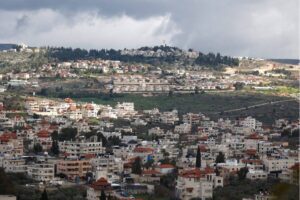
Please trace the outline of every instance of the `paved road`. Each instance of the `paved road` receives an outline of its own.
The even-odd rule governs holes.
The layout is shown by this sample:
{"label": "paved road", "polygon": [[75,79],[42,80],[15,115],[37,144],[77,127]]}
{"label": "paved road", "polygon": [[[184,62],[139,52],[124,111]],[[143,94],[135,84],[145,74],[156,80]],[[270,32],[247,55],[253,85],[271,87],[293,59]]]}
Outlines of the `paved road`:
{"label": "paved road", "polygon": [[251,108],[255,108],[260,107],[267,105],[272,105],[281,103],[286,102],[296,101],[294,100],[296,99],[291,99],[287,100],[273,101],[272,102],[262,103],[250,106],[240,108],[234,109],[224,111],[222,112],[227,113],[239,111],[247,110]]}

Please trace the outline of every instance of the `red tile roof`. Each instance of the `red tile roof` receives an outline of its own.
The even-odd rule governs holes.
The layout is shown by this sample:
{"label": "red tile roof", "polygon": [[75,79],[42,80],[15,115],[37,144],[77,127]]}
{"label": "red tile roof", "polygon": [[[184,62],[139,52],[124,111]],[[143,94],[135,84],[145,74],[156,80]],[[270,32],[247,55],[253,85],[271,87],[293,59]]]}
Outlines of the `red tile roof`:
{"label": "red tile roof", "polygon": [[247,155],[256,155],[257,152],[256,149],[247,149],[246,152]]}
{"label": "red tile roof", "polygon": [[17,139],[17,134],[15,133],[5,133],[1,135],[0,136],[0,142],[7,142],[12,139]]}
{"label": "red tile roof", "polygon": [[259,134],[254,133],[245,138],[247,139],[251,139],[256,140],[263,139],[263,137],[258,135]]}
{"label": "red tile roof", "polygon": [[290,169],[295,170],[299,170],[300,168],[300,163],[298,163],[294,164],[294,165],[290,167]]}
{"label": "red tile roof", "polygon": [[141,173],[144,175],[160,175],[161,173],[155,170],[145,170]]}
{"label": "red tile roof", "polygon": [[73,100],[70,98],[66,98],[63,100],[67,103],[73,103]]}
{"label": "red tile roof", "polygon": [[263,164],[263,161],[258,159],[244,159],[243,158],[242,163],[255,164]]}
{"label": "red tile roof", "polygon": [[42,130],[38,132],[37,135],[39,138],[46,138],[50,137],[50,133],[46,130]]}
{"label": "red tile roof", "polygon": [[204,175],[211,174],[215,173],[213,168],[207,168],[203,169],[195,168],[196,169],[187,170],[183,171],[178,175],[185,178],[199,178],[204,177],[206,176]]}
{"label": "red tile roof", "polygon": [[194,168],[196,169],[188,170],[184,171],[179,174],[179,176],[186,178],[199,178],[204,176],[203,172],[202,174],[200,170],[201,169]]}
{"label": "red tile roof", "polygon": [[154,149],[146,147],[136,147],[133,151],[133,152],[138,153],[153,153]]}
{"label": "red tile roof", "polygon": [[91,184],[91,187],[96,190],[111,190],[111,184],[107,182],[108,181],[104,178],[102,177],[95,182]]}
{"label": "red tile roof", "polygon": [[169,164],[162,164],[158,167],[161,168],[175,168],[173,165]]}

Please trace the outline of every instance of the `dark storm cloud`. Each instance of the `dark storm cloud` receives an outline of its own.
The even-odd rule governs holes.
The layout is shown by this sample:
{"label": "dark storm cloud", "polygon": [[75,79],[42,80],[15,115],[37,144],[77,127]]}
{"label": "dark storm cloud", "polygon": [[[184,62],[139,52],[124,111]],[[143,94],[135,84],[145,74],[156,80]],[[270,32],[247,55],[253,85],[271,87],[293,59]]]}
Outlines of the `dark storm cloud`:
{"label": "dark storm cloud", "polygon": [[[22,24],[22,16],[30,16],[25,20],[26,24],[25,36],[15,37],[19,40],[38,45],[44,40],[49,40],[51,44],[88,47],[93,44],[86,41],[84,36],[100,40],[98,48],[108,45],[110,39],[113,47],[135,47],[139,45],[154,45],[165,39],[170,44],[185,48],[192,48],[206,52],[212,51],[233,55],[238,55],[261,57],[278,57],[294,58],[299,56],[299,9],[298,0],[168,0],[62,0],[10,0],[0,2],[0,14],[8,15],[12,13],[20,15],[15,22],[0,20],[0,28],[6,28],[8,34],[15,31],[8,28],[10,24]],[[119,36],[128,41],[116,40],[110,36],[112,32],[120,32]],[[33,17],[37,15],[48,24],[47,28]],[[0,36],[0,40],[15,39],[2,33]],[[66,32],[72,32],[74,37],[67,37]],[[53,37],[61,38],[61,41],[54,41]],[[86,31],[78,29],[80,26],[86,28]],[[141,36],[139,41],[133,38]],[[35,37],[41,31],[41,36]],[[129,36],[134,31],[134,37]],[[105,31],[98,27],[103,26]],[[147,26],[148,33],[144,32]],[[128,26],[122,25],[129,22]],[[104,37],[108,38],[102,41]]]}

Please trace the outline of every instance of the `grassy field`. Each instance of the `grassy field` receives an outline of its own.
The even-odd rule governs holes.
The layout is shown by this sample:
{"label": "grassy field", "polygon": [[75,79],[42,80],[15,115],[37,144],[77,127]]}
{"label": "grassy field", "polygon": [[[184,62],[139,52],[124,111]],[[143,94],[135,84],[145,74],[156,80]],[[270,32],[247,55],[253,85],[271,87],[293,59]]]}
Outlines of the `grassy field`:
{"label": "grassy field", "polygon": [[191,112],[196,113],[201,112],[206,114],[213,118],[226,117],[232,118],[248,116],[249,115],[254,116],[266,123],[272,122],[274,119],[284,117],[282,118],[296,119],[298,118],[299,108],[299,104],[296,100],[292,102],[287,102],[280,104],[272,105],[268,105],[239,112],[227,113],[223,115],[219,114],[223,111],[254,105],[267,102],[290,99],[286,97],[275,96],[263,94],[258,94],[238,92],[230,92],[226,93],[209,93],[193,95],[189,94],[174,94],[173,96],[163,95],[144,97],[140,95],[132,95],[130,94],[120,95],[116,97],[108,98],[77,98],[76,100],[87,102],[92,102],[100,104],[108,104],[113,106],[119,102],[134,102],[137,110],[157,108],[163,111],[178,109],[180,114]]}
{"label": "grassy field", "polygon": [[260,90],[254,91],[249,89],[245,90],[249,92],[254,92],[256,93],[268,95],[281,96],[295,95],[299,95],[300,91],[300,89],[299,88],[283,86],[276,86],[276,88],[271,90]]}

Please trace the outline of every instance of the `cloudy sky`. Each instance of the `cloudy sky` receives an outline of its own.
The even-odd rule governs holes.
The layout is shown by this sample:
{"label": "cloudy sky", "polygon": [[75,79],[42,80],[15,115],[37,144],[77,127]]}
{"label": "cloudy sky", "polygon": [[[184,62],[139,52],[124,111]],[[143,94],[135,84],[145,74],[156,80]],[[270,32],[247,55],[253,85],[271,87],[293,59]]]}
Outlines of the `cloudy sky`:
{"label": "cloudy sky", "polygon": [[248,56],[268,58],[299,58],[299,0],[293,0],[0,0],[0,43],[24,43],[34,46],[66,46],[88,48],[116,48],[120,49],[159,45],[165,42],[169,45],[185,48],[191,48],[204,52],[220,52],[227,55],[238,56]]}

